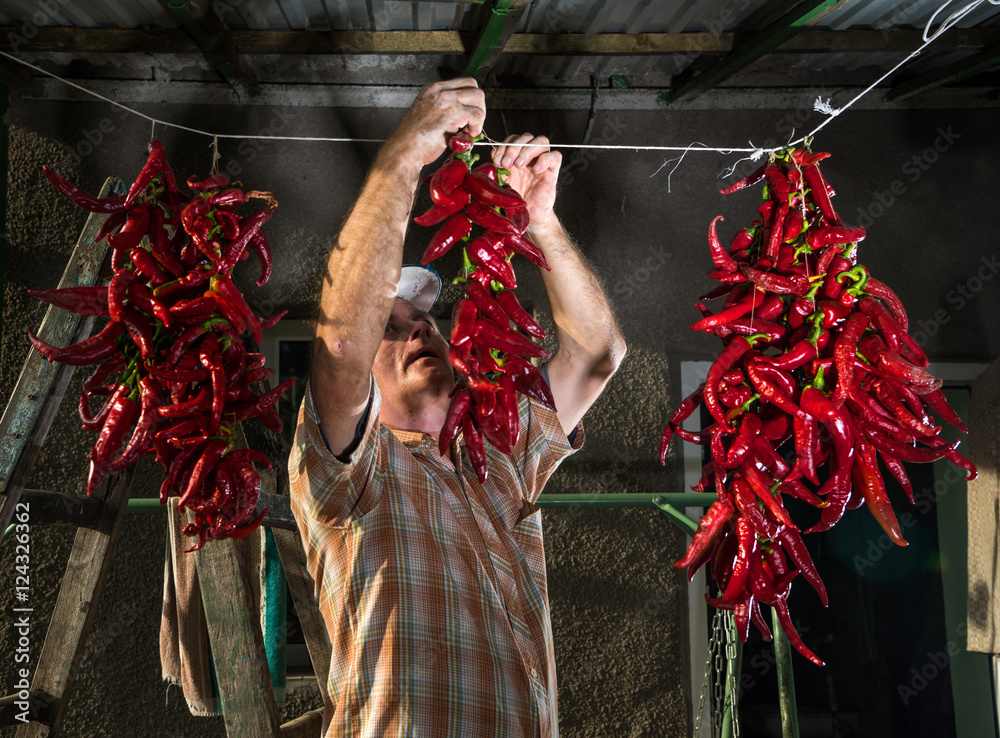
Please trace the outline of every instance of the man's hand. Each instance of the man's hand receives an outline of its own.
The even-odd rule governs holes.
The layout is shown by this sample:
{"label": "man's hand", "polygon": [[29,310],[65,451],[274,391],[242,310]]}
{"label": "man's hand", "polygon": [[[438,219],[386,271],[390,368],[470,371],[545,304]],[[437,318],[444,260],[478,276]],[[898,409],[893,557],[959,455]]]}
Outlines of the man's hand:
{"label": "man's hand", "polygon": [[563,155],[557,151],[550,151],[548,137],[525,134],[510,136],[500,145],[494,148],[492,158],[496,166],[510,171],[507,183],[521,195],[528,207],[532,231],[545,230],[556,223],[553,209],[556,193],[556,185]]}
{"label": "man's hand", "polygon": [[389,159],[411,161],[423,167],[436,161],[446,149],[448,137],[466,127],[473,137],[481,133],[486,114],[484,94],[474,78],[460,78],[430,84],[423,87],[399,125],[383,147],[380,155]]}

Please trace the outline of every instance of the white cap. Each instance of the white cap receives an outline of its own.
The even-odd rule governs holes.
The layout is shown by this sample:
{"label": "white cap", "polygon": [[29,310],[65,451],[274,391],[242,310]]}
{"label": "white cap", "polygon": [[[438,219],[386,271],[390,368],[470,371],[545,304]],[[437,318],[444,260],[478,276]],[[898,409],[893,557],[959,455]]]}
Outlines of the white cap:
{"label": "white cap", "polygon": [[441,280],[437,272],[428,267],[417,265],[403,265],[397,289],[397,296],[407,300],[421,310],[430,311],[437,300],[441,290]]}

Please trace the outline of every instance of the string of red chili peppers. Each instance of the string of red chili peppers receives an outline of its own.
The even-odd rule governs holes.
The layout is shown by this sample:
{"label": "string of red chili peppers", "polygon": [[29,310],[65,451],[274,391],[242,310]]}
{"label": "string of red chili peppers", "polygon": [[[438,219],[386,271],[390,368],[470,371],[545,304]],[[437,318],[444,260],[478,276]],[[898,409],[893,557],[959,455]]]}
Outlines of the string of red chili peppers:
{"label": "string of red chili peppers", "polygon": [[[234,424],[255,416],[278,433],[282,424],[273,406],[292,380],[259,397],[249,386],[270,376],[262,354],[247,352],[240,335],[248,331],[259,345],[263,329],[275,325],[287,310],[263,321],[255,315],[232,280],[232,269],[253,250],[262,265],[257,285],[265,284],[271,273],[270,245],[260,229],[278,205],[272,194],[231,187],[225,173],[186,181],[192,195],[181,193],[160,141],[150,142],[148,160],[126,196],[95,198],[44,166],[44,174],[57,190],[85,210],[108,215],[94,239],[111,247],[113,275],[108,285],[29,291],[33,296],[77,314],[110,318],[95,336],[59,349],[27,332],[35,348],[49,360],[76,366],[98,364],[81,390],[79,412],[84,429],[100,431],[90,455],[89,495],[107,473],[124,470],[146,453],[153,453],[167,471],[159,493],[163,504],[172,492],[180,496],[180,506],[194,511],[194,522],[184,528],[185,535],[199,537],[193,551],[209,540],[242,537],[257,529],[267,510],[253,516],[260,493],[260,475],[253,464],[272,467],[266,455],[256,450],[234,449]],[[250,199],[263,199],[266,207],[247,217],[234,211]],[[91,400],[104,398],[96,415],[91,413]]]}
{"label": "string of red chili peppers", "polygon": [[[504,454],[510,454],[517,441],[520,429],[517,395],[519,391],[554,409],[554,402],[547,384],[529,358],[548,358],[547,352],[517,329],[541,340],[547,334],[520,304],[513,291],[517,284],[511,261],[517,252],[538,266],[549,269],[541,250],[524,235],[529,223],[529,212],[521,196],[502,180],[508,173],[489,163],[474,166],[479,157],[471,153],[475,139],[461,131],[448,141],[453,155],[427,180],[433,205],[414,221],[424,227],[444,223],[432,238],[421,262],[425,265],[445,254],[457,243],[464,243],[462,275],[455,281],[465,283],[465,295],[455,303],[452,315],[450,362],[459,377],[439,440],[439,449],[443,456],[461,428],[470,459],[481,483],[488,476],[484,438]],[[470,238],[474,224],[485,230],[477,238]]]}
{"label": "string of red chili peppers", "polygon": [[[975,465],[956,450],[960,442],[944,442],[930,412],[967,434],[966,427],[950,407],[922,349],[908,333],[907,314],[895,293],[856,263],[857,244],[865,237],[865,228],[845,226],[831,204],[832,192],[817,163],[830,155],[794,149],[781,152],[744,179],[722,191],[725,195],[765,181],[764,200],[752,225],[738,232],[727,250],[719,241],[714,218],[707,235],[714,267],[708,275],[723,284],[698,299],[724,299],[723,308],[714,314],[701,301],[695,303],[703,316],[690,329],[711,332],[726,344],[711,366],[705,382],[679,405],[661,436],[661,463],[673,436],[708,446],[710,459],[695,490],[715,489],[718,497],[702,519],[678,568],[687,567],[689,579],[707,562],[720,594],[707,600],[715,607],[733,611],[741,640],[745,641],[752,621],[767,641],[772,638],[758,605],[771,605],[795,649],[819,666],[824,663],[807,648],[793,627],[786,603],[792,582],[800,572],[827,605],[826,590],[795,524],[782,501],[785,494],[821,509],[820,520],[805,533],[828,530],[849,510],[865,504],[896,545],[907,546],[892,508],[878,461],[898,480],[912,504],[913,489],[902,462],[931,462],[945,457],[975,476]],[[696,433],[680,426],[702,403],[716,422]]]}

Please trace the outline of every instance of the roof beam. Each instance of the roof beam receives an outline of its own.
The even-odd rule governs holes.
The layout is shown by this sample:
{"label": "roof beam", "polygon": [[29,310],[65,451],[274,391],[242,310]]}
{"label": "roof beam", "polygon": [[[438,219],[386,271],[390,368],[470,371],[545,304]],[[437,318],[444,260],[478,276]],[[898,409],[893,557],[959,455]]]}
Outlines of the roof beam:
{"label": "roof beam", "polygon": [[[472,35],[455,31],[333,31],[231,30],[227,33],[243,55],[264,54],[336,55],[371,54],[466,54],[472,45]],[[738,34],[680,33],[676,34],[654,33],[624,34],[619,33],[577,34],[518,33],[512,35],[503,48],[503,53],[521,55],[646,56],[691,54],[692,50],[707,54],[726,54],[733,50]],[[202,51],[188,34],[178,29],[130,29],[63,27],[41,27],[31,41],[18,36],[15,27],[0,27],[0,50],[16,53],[98,53],[196,54]],[[803,31],[773,49],[773,53],[898,52],[908,53],[922,44],[921,30],[893,30]],[[935,41],[934,51],[976,51],[1000,46],[1000,28],[952,29]]]}
{"label": "roof beam", "polygon": [[169,9],[185,27],[202,51],[207,60],[212,64],[239,95],[255,95],[259,87],[255,73],[237,49],[230,33],[220,18],[211,8],[208,0],[195,0],[198,18],[191,11],[184,0],[166,0]]}
{"label": "roof beam", "polygon": [[681,98],[699,94],[725,80],[796,35],[805,26],[814,22],[846,0],[806,0],[798,3],[768,27],[737,47],[718,62],[678,88],[669,91],[665,101],[668,104]]}
{"label": "roof beam", "polygon": [[885,96],[886,101],[901,101],[930,89],[949,84],[974,75],[1000,66],[1000,46],[996,46],[952,63],[941,66],[893,87]]}
{"label": "roof beam", "polygon": [[480,30],[468,60],[464,74],[481,80],[485,79],[502,53],[531,0],[492,0],[486,21]]}

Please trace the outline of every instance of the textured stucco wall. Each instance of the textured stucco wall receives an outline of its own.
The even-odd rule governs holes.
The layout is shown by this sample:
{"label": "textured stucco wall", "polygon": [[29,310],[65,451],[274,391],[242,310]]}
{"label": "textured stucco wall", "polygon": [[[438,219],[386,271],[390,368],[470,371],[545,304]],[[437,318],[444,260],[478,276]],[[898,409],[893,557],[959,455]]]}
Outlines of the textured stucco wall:
{"label": "textured stucco wall", "polygon": [[[691,302],[710,287],[705,233],[713,215],[725,214],[724,239],[754,218],[760,190],[723,198],[717,174],[739,157],[690,152],[671,177],[661,154],[626,152],[591,154],[567,151],[558,212],[608,286],[631,350],[617,377],[586,419],[588,445],[556,474],[547,492],[630,492],[679,490],[674,457],[664,470],[655,459],[660,426],[680,397],[679,360],[708,359],[719,349],[717,340],[686,330],[697,314]],[[933,358],[990,360],[1000,352],[1000,294],[994,281],[998,243],[988,220],[997,150],[994,111],[851,112],[827,127],[817,145],[834,153],[823,169],[840,194],[834,202],[847,220],[872,219],[860,260],[900,293]],[[565,736],[680,736],[688,733],[683,579],[672,566],[684,543],[681,534],[650,510],[545,512],[550,587],[559,664],[561,725]],[[150,125],[100,105],[12,101],[9,217],[0,389],[8,396],[27,349],[22,326],[39,322],[43,309],[23,293],[29,287],[54,287],[85,216],[57,197],[40,176],[41,163],[49,163],[94,192],[108,175],[134,176],[144,160]],[[178,690],[160,684],[157,648],[165,521],[158,516],[129,517],[124,526],[66,726],[69,735],[223,735],[221,721],[188,717]],[[282,204],[267,230],[275,255],[274,277],[264,289],[252,287],[256,266],[242,267],[242,286],[259,309],[288,308],[297,319],[312,316],[327,244],[345,215],[376,148],[372,145],[221,142],[222,164],[248,187],[273,190]],[[738,145],[788,137],[789,111],[679,112],[598,112],[591,143]],[[149,106],[142,108],[155,116],[213,131],[378,138],[389,133],[402,111]],[[80,492],[90,437],[77,430],[71,403],[63,410],[29,487]],[[32,579],[38,603],[32,635],[39,649],[47,616],[72,540],[70,531],[35,529]],[[508,132],[548,133],[554,141],[578,141],[586,124],[586,112],[507,111]],[[178,176],[207,173],[211,161],[208,139],[158,127]],[[522,299],[545,311],[541,279],[524,263],[519,268]],[[413,229],[406,257],[416,262],[430,233]],[[153,497],[158,486],[155,469],[148,467],[136,494]],[[505,135],[504,124],[493,110],[486,129],[496,139]],[[11,662],[0,665],[1,684],[11,685]],[[1,643],[11,644],[9,619],[3,618]],[[9,572],[13,550],[7,545],[0,560]],[[441,271],[451,275],[458,262],[445,259]],[[6,587],[0,605],[8,612],[11,593]]]}

